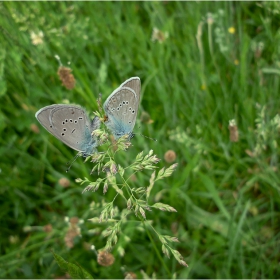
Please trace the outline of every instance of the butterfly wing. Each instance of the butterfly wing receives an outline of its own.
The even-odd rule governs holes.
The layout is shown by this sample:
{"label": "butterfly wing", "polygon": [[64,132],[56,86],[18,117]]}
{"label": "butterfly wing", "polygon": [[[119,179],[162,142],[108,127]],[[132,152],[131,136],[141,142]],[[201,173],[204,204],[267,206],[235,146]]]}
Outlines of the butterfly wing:
{"label": "butterfly wing", "polygon": [[[141,104],[140,103],[140,98],[141,86],[141,82],[139,77],[132,77],[130,78],[120,85],[120,87],[128,87],[132,89],[136,93],[136,97],[138,101],[138,104]],[[136,112],[136,116],[137,116],[139,105],[137,107]]]}
{"label": "butterfly wing", "polygon": [[91,132],[92,132],[100,127],[100,122],[101,124],[99,117],[95,116],[93,120],[91,122]]}
{"label": "butterfly wing", "polygon": [[141,82],[139,77],[131,77],[131,78],[127,80],[123,83],[122,83],[120,87],[128,87],[135,91],[136,95],[136,96],[139,101],[138,101],[140,105],[140,98],[141,86]]}
{"label": "butterfly wing", "polygon": [[53,135],[67,145],[73,149],[84,153],[85,154],[91,154],[94,149],[97,145],[96,139],[92,138],[91,134],[93,126],[96,129],[100,124],[97,120],[93,120],[94,126],[90,121],[84,109],[79,106],[71,105],[58,104],[45,107],[40,110],[36,113],[36,117],[38,120],[44,127],[47,130]]}
{"label": "butterfly wing", "polygon": [[108,120],[104,123],[113,134],[116,140],[117,139],[126,134],[131,135],[135,124],[138,108],[139,102],[136,94],[134,90],[128,87],[120,87],[114,91],[107,99],[104,104],[104,110],[108,118]]}
{"label": "butterfly wing", "polygon": [[47,106],[42,108],[36,112],[35,116],[39,122],[46,130],[52,134],[53,134],[53,130],[51,126],[50,119],[49,121],[50,112],[55,108],[59,108],[57,107],[62,106],[64,105],[55,104],[53,105]]}

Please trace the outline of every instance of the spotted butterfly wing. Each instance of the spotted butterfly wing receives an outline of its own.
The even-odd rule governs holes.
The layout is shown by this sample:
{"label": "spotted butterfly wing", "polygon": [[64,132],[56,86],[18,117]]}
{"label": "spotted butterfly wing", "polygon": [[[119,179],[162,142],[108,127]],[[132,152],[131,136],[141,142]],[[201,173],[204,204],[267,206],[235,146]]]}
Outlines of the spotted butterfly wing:
{"label": "spotted butterfly wing", "polygon": [[140,100],[140,96],[141,86],[141,82],[139,77],[131,77],[131,78],[127,80],[119,86],[122,87],[128,87],[135,91],[137,99],[139,100],[138,102],[141,103],[139,102]]}
{"label": "spotted butterfly wing", "polygon": [[133,137],[133,133],[132,133],[136,120],[138,109],[139,101],[140,99],[132,88],[124,86],[125,82],[110,95],[105,102],[103,107],[108,120],[104,123],[112,133],[116,140],[122,136],[127,134],[130,138]]}
{"label": "spotted butterfly wing", "polygon": [[74,105],[56,104],[54,105],[46,106],[38,111],[35,116],[44,128],[58,139],[73,149],[83,153],[84,157],[85,156],[92,154],[97,146],[97,140],[91,136],[92,131],[96,129],[100,126],[100,121],[98,117],[95,117],[92,122],[91,122],[84,109],[79,106]]}

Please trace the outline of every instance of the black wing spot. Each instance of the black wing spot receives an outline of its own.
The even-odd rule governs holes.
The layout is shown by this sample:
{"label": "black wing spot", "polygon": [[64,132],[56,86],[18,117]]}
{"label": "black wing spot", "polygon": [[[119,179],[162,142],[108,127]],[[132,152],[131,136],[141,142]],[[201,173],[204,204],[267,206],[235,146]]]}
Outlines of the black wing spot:
{"label": "black wing spot", "polygon": [[67,131],[67,129],[65,128],[63,128],[63,131]]}
{"label": "black wing spot", "polygon": [[50,129],[51,128],[54,126],[50,125]]}
{"label": "black wing spot", "polygon": [[117,110],[118,111],[121,109],[118,107]]}
{"label": "black wing spot", "polygon": [[120,102],[119,107],[122,107],[122,103],[121,104]]}
{"label": "black wing spot", "polygon": [[111,110],[112,112],[115,111],[115,108],[112,108]]}
{"label": "black wing spot", "polygon": [[132,113],[133,115],[135,112],[135,110],[133,110]]}
{"label": "black wing spot", "polygon": [[69,122],[67,121],[69,120],[65,119],[65,123]]}
{"label": "black wing spot", "polygon": [[126,105],[130,104],[128,103],[130,102],[126,101]]}
{"label": "black wing spot", "polygon": [[62,133],[60,134],[63,136],[66,134]]}
{"label": "black wing spot", "polygon": [[129,121],[129,124],[131,124],[131,121]]}
{"label": "black wing spot", "polygon": [[123,104],[126,104],[126,101],[123,101]]}
{"label": "black wing spot", "polygon": [[62,124],[64,125],[65,123],[63,120]]}
{"label": "black wing spot", "polygon": [[129,111],[133,110],[131,109],[133,108],[129,107]]}
{"label": "black wing spot", "polygon": [[75,120],[74,123],[77,123],[79,121]]}
{"label": "black wing spot", "polygon": [[73,120],[72,119],[69,120],[71,124],[72,122],[73,124]]}
{"label": "black wing spot", "polygon": [[82,118],[84,117],[79,117],[80,120],[84,119]]}
{"label": "black wing spot", "polygon": [[70,132],[72,133],[77,129],[74,129]]}

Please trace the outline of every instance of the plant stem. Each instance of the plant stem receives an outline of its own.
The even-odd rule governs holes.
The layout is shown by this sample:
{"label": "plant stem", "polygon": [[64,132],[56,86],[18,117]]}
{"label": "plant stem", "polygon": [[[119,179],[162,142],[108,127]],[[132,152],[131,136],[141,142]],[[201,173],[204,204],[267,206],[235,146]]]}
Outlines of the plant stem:
{"label": "plant stem", "polygon": [[147,228],[145,221],[141,218],[143,224],[145,228],[147,234],[151,242],[156,253],[162,264],[162,265],[165,269],[168,275],[169,276],[165,278],[170,278],[172,277],[171,273],[166,264],[166,263],[162,257],[162,256],[159,251],[149,231]]}

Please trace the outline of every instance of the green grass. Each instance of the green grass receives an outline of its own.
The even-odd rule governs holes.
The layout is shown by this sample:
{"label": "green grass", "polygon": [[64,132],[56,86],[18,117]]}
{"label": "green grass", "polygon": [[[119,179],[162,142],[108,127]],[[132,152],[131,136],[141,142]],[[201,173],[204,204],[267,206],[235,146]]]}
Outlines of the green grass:
{"label": "green grass", "polygon": [[[148,277],[173,278],[276,278],[280,276],[279,259],[280,190],[279,165],[279,121],[275,119],[280,107],[279,89],[280,45],[279,20],[280,2],[169,2],[3,2],[0,6],[0,195],[0,278],[54,278],[65,274],[53,259],[52,250],[69,262],[81,265],[95,278],[124,278],[124,272],[135,272],[140,279],[145,272]],[[87,249],[92,244],[99,250],[105,246],[107,239],[99,234],[107,227],[103,224],[94,224],[87,220],[97,215],[89,209],[92,202],[111,201],[116,194],[112,188],[104,196],[101,190],[81,194],[83,187],[74,182],[76,178],[88,177],[92,165],[79,157],[69,172],[65,174],[66,164],[76,153],[44,130],[35,119],[35,112],[42,107],[67,100],[71,103],[80,104],[90,112],[97,111],[96,99],[101,91],[103,101],[121,83],[131,76],[139,76],[142,82],[141,103],[134,132],[157,138],[157,143],[137,135],[132,141],[133,145],[119,160],[122,165],[131,163],[140,151],[147,153],[151,148],[160,159],[170,149],[176,152],[179,166],[172,176],[156,183],[150,197],[150,203],[159,200],[176,208],[178,213],[154,211],[147,213],[147,220],[152,220],[156,230],[164,234],[178,237],[181,242],[174,245],[183,256],[189,267],[180,266],[172,256],[169,260],[162,254],[160,242],[152,232],[142,231],[136,219],[124,224],[117,245],[112,251],[116,261],[109,268],[98,265],[94,251]],[[77,83],[71,92],[63,87],[57,75],[58,63],[54,57],[57,53],[66,67],[69,60]],[[64,217],[76,217],[85,221],[80,225],[82,237],[76,238],[74,247],[70,250],[63,241],[69,226]],[[230,142],[228,124],[230,119],[236,119],[239,132],[239,142]],[[154,26],[170,35],[163,43],[150,40]],[[148,186],[151,172],[143,172],[134,183],[136,187]],[[29,33],[43,31],[43,44],[33,45]],[[154,122],[150,124],[139,123],[142,111],[148,112]],[[59,183],[60,178],[69,178],[70,186],[64,189]],[[42,229],[47,223],[53,226],[49,234]],[[39,135],[30,128],[35,123],[40,129]],[[212,13],[213,25],[207,23],[207,14]],[[171,165],[162,160],[158,167],[167,167]],[[120,199],[117,204],[121,209],[125,207]],[[201,22],[201,36],[196,36]],[[227,31],[234,26],[235,34]],[[97,173],[89,177],[96,181]],[[122,248],[126,254],[120,256]],[[255,152],[253,156],[248,151]]]}

